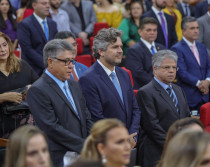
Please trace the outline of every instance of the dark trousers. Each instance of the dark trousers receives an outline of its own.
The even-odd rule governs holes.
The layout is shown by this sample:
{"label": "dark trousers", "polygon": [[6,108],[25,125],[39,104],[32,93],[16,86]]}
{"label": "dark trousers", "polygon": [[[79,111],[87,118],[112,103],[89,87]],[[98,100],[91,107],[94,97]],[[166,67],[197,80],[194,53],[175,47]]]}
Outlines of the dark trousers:
{"label": "dark trousers", "polygon": [[67,151],[51,151],[50,153],[51,157],[51,161],[52,161],[54,167],[63,167],[64,166],[63,162],[63,158],[66,152]]}

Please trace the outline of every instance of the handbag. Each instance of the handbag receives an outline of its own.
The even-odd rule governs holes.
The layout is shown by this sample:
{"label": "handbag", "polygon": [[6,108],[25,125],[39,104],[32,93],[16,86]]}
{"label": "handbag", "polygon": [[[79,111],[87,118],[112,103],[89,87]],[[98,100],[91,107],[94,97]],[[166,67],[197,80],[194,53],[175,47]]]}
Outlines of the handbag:
{"label": "handbag", "polygon": [[[6,102],[2,104],[2,110],[3,114],[7,115],[18,114],[20,112],[29,112],[29,106],[28,104],[24,99],[20,104],[12,102]],[[26,93],[28,88],[27,87],[26,85],[25,87],[9,91],[11,92],[15,92],[20,93],[24,96]]]}

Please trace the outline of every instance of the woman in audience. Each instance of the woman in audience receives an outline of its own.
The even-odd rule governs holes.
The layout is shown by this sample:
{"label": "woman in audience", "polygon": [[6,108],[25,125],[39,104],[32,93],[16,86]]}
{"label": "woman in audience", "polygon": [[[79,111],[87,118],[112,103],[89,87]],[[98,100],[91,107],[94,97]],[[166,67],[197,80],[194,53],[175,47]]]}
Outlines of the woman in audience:
{"label": "woman in audience", "polygon": [[210,165],[210,134],[209,134],[202,132],[194,131],[187,129],[185,129],[174,137],[169,143],[164,157],[162,167],[209,167]]}
{"label": "woman in audience", "polygon": [[23,15],[27,5],[28,1],[29,0],[21,0],[21,7],[17,10],[16,14],[17,12],[17,21],[18,23],[22,21],[23,19]]}
{"label": "woman in audience", "polygon": [[182,38],[182,30],[181,28],[182,16],[179,10],[175,7],[176,5],[174,1],[175,0],[167,0],[166,3],[166,7],[163,11],[168,14],[172,16],[174,18],[175,28],[178,40],[179,42]]}
{"label": "woman in audience", "polygon": [[94,4],[94,9],[96,13],[97,21],[98,22],[104,22],[108,23],[109,27],[111,27],[118,28],[118,27],[122,20],[122,15],[121,11],[118,7],[113,4],[112,0],[96,0],[96,4]]}
{"label": "woman in audience", "polygon": [[186,118],[178,120],[172,124],[168,131],[166,138],[165,145],[164,143],[164,147],[161,157],[161,159],[156,167],[162,167],[163,159],[165,155],[165,154],[168,144],[173,137],[178,133],[184,129],[190,129],[192,131],[202,131],[200,132],[204,131],[204,127],[202,123],[197,119],[196,118],[192,118],[188,117],[190,118]]}
{"label": "woman in audience", "polygon": [[[9,115],[5,115],[3,111],[3,106],[5,106],[6,102],[16,103],[17,104],[21,104],[21,103],[23,99],[24,98],[22,94],[20,93],[15,92],[14,90],[27,86],[29,87],[38,77],[37,75],[27,63],[22,60],[17,58],[14,54],[12,43],[8,36],[1,32],[0,33],[0,137],[7,138],[11,132],[12,131],[19,126],[25,124],[27,124],[27,121],[32,120],[28,118],[31,118],[29,113],[17,113]],[[26,91],[22,92],[26,94]]]}
{"label": "woman in audience", "polygon": [[143,6],[141,1],[137,0],[133,1],[132,1],[130,5],[130,9],[131,17],[129,18],[124,18],[121,23],[118,29],[122,30],[124,32],[122,38],[123,46],[123,50],[124,54],[129,47],[133,45],[140,40],[140,37],[138,32],[138,28],[140,24],[140,17],[142,16],[143,12]]}
{"label": "woman in audience", "polygon": [[13,13],[11,4],[9,0],[0,0],[0,31],[8,35],[13,43],[13,48],[15,49],[17,46],[17,26],[16,17]]}
{"label": "woman in audience", "polygon": [[35,126],[31,126],[27,125],[29,126],[23,126],[14,131],[10,137],[7,144],[6,154],[5,163],[4,167],[36,167],[40,166],[47,167],[52,167],[50,159],[50,156],[48,148],[47,141],[45,134]]}
{"label": "woman in audience", "polygon": [[127,165],[125,164],[128,164],[130,160],[130,156],[131,146],[129,140],[129,135],[127,130],[122,122],[116,119],[104,119],[99,121],[94,124],[91,130],[91,133],[86,140],[83,149],[81,153],[81,158],[84,158],[96,161],[102,161],[105,167],[123,167]]}

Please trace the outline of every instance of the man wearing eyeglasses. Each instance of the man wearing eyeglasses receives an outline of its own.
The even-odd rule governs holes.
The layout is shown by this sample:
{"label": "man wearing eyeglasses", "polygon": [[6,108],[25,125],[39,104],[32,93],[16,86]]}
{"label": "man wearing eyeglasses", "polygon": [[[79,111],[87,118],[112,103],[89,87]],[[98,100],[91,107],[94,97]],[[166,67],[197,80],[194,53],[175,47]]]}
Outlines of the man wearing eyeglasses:
{"label": "man wearing eyeglasses", "polygon": [[167,132],[170,126],[177,120],[190,116],[190,111],[186,99],[185,95],[182,89],[178,86],[172,83],[176,76],[176,71],[178,70],[177,63],[177,57],[176,53],[169,50],[161,50],[156,53],[152,58],[152,63],[154,76],[153,80],[139,90],[137,94],[137,101],[141,111],[141,128],[139,140],[138,158],[137,163],[143,167],[155,167],[157,163],[160,158],[163,148]]}
{"label": "man wearing eyeglasses", "polygon": [[[72,158],[76,159],[78,156],[83,146],[86,137],[88,136],[92,123],[90,114],[86,106],[86,104],[78,83],[72,80],[69,80],[75,61],[74,60],[74,54],[75,50],[74,47],[67,42],[61,39],[57,39],[49,42],[45,45],[43,53],[44,53],[44,64],[46,69],[42,76],[33,84],[27,94],[27,100],[31,111],[34,117],[35,121],[39,128],[45,132],[48,137],[49,141],[49,148],[54,166],[59,167],[64,167],[63,158],[68,161]],[[65,165],[69,164],[67,162]]]}

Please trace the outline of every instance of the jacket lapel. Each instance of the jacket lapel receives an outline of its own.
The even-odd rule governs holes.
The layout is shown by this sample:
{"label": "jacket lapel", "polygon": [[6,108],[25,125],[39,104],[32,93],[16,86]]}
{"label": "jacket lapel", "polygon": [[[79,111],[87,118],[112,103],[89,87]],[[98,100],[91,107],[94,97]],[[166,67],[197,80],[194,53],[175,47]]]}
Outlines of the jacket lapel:
{"label": "jacket lapel", "polygon": [[[32,13],[32,19],[33,21],[32,22],[41,36],[46,43],[47,41],[45,35],[41,26],[37,20]],[[49,26],[48,25],[48,27],[49,27]]]}

